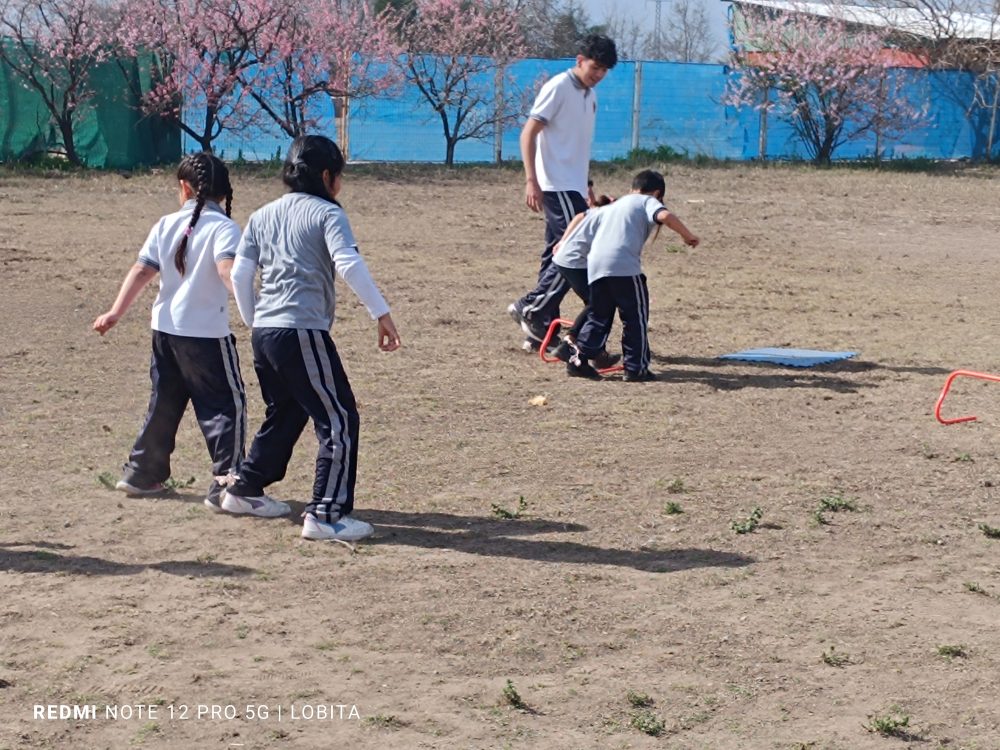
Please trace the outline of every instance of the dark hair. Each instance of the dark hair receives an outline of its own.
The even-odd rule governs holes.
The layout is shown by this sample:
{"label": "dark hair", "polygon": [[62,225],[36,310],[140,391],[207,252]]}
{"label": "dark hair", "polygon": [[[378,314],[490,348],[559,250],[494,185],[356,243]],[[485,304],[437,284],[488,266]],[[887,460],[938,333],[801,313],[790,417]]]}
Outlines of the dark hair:
{"label": "dark hair", "polygon": [[177,179],[188,183],[196,190],[196,204],[186,231],[180,241],[175,256],[175,266],[182,276],[186,273],[186,250],[189,238],[203,210],[206,200],[225,195],[225,214],[230,217],[233,193],[227,167],[217,156],[203,152],[197,152],[184,157],[177,170]]}
{"label": "dark hair", "polygon": [[631,188],[645,194],[652,194],[658,191],[662,197],[665,192],[665,181],[662,174],[653,170],[643,170],[634,176]]}
{"label": "dark hair", "polygon": [[310,194],[333,202],[338,205],[337,201],[331,198],[323,182],[322,173],[329,170],[331,179],[342,173],[345,165],[345,160],[337,144],[327,137],[318,135],[305,135],[295,138],[290,147],[283,165],[282,174],[283,181],[292,192],[300,192]]}
{"label": "dark hair", "polygon": [[602,207],[611,204],[614,200],[614,198],[606,194],[602,194],[595,199],[595,205],[598,207]]}
{"label": "dark hair", "polygon": [[578,48],[578,54],[590,59],[610,70],[618,63],[618,56],[615,42],[610,38],[601,34],[589,34],[580,41]]}

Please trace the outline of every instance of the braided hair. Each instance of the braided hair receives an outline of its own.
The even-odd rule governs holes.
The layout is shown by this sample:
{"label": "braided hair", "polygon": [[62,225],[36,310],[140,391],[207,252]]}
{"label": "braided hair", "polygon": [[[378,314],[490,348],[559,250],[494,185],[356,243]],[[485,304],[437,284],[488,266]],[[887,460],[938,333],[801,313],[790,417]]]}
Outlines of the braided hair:
{"label": "braided hair", "polygon": [[186,270],[186,252],[188,241],[208,199],[225,196],[225,214],[230,217],[233,193],[228,170],[224,163],[214,155],[203,152],[197,152],[184,157],[177,170],[177,179],[189,183],[196,190],[196,204],[188,226],[178,245],[175,257],[175,266],[183,277]]}
{"label": "braided hair", "polygon": [[291,145],[283,165],[282,174],[283,183],[293,192],[302,192],[330,201],[339,206],[338,202],[330,197],[322,178],[323,171],[328,171],[332,179],[343,172],[345,160],[341,151],[334,141],[322,135],[304,135],[296,138]]}

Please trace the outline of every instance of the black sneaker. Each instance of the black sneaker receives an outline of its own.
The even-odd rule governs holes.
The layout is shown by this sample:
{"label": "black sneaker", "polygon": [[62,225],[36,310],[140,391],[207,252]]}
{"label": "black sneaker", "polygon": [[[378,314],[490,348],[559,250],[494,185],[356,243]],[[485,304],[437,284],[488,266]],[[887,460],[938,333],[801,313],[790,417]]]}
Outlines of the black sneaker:
{"label": "black sneaker", "polygon": [[[596,380],[602,380],[601,376],[593,366],[585,359],[575,358],[571,358],[566,365],[567,376],[578,377]],[[579,364],[574,363],[575,359]]]}
{"label": "black sneaker", "polygon": [[567,363],[569,362],[573,352],[573,348],[571,344],[564,339],[558,345],[551,353],[558,359]]}
{"label": "black sneaker", "polygon": [[625,382],[647,382],[657,380],[657,375],[647,370],[635,371],[625,370],[623,378]]}
{"label": "black sneaker", "polygon": [[[533,338],[526,338],[522,343],[522,348],[525,352],[532,353],[536,353],[540,350],[541,342]],[[559,343],[554,338],[549,343],[546,353],[553,354]]]}
{"label": "black sneaker", "polygon": [[621,354],[611,354],[605,350],[604,350],[591,360],[591,361],[595,368],[599,370],[610,368],[614,366],[621,360]]}

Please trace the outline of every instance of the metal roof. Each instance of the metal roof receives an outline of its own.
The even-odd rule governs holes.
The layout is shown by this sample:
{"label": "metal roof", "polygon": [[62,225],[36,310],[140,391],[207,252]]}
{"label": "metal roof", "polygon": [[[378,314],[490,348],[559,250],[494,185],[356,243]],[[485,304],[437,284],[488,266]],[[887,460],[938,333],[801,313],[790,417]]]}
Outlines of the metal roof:
{"label": "metal roof", "polygon": [[858,5],[839,3],[801,2],[794,0],[727,0],[736,5],[747,5],[765,7],[788,12],[840,19],[849,23],[895,29],[918,36],[931,39],[949,38],[989,40],[1000,39],[1000,16],[972,13],[942,8],[934,10],[928,2],[926,10],[913,7],[893,7],[885,5]]}

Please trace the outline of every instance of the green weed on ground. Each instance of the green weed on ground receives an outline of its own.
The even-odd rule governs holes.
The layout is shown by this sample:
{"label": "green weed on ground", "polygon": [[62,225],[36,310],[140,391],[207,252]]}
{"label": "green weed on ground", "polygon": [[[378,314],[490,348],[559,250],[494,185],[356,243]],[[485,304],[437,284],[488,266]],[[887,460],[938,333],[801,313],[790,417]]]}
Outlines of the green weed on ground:
{"label": "green weed on ground", "polygon": [[736,519],[731,522],[731,527],[734,532],[738,534],[744,534],[751,533],[759,527],[763,514],[763,510],[758,506],[753,509],[748,517],[744,519]]}
{"label": "green weed on ground", "polygon": [[526,511],[528,504],[524,497],[520,495],[518,502],[517,509],[510,511],[495,503],[491,505],[493,515],[504,520],[511,520],[520,518]]}

